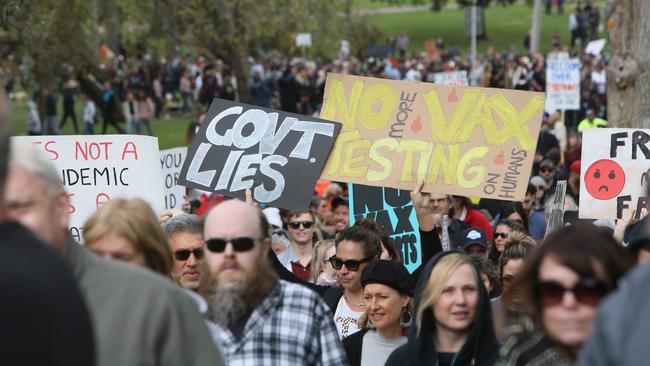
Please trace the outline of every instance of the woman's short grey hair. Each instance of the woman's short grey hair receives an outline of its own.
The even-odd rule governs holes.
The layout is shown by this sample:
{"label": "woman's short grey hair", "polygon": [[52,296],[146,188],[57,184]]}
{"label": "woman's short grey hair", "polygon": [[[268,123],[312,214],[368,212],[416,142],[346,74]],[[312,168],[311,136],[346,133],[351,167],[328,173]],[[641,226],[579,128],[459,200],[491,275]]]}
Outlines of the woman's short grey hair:
{"label": "woman's short grey hair", "polygon": [[168,239],[175,233],[180,232],[184,232],[203,235],[203,219],[195,214],[188,214],[184,213],[173,217],[166,222],[163,229]]}
{"label": "woman's short grey hair", "polygon": [[45,155],[30,143],[22,142],[16,142],[11,145],[10,162],[10,166],[24,169],[28,173],[36,175],[46,182],[48,195],[53,195],[57,194],[64,189],[59,173],[56,168],[45,156]]}

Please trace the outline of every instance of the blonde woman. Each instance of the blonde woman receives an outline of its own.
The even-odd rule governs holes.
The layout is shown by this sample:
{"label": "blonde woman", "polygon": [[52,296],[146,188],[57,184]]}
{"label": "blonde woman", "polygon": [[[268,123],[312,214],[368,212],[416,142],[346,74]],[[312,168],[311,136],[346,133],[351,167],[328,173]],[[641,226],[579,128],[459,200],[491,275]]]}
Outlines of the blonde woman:
{"label": "blonde woman", "polygon": [[415,321],[407,344],[397,349],[389,358],[386,365],[438,365],[442,366],[461,365],[493,365],[497,358],[499,346],[494,331],[489,298],[481,280],[479,271],[471,258],[457,251],[443,252],[431,260],[419,280],[415,296]]}
{"label": "blonde woman", "polygon": [[156,216],[148,204],[140,199],[122,199],[118,198],[109,201],[88,218],[84,226],[83,236],[85,244],[90,250],[105,258],[119,260],[135,265],[148,268],[166,276],[170,276],[172,265],[172,255],[166,239]]}
{"label": "blonde woman", "polygon": [[312,261],[310,266],[311,272],[309,279],[309,283],[314,283],[322,286],[341,287],[336,278],[336,271],[332,266],[329,260],[329,258],[335,255],[336,248],[335,247],[335,240],[321,240],[316,243],[313,249]]}

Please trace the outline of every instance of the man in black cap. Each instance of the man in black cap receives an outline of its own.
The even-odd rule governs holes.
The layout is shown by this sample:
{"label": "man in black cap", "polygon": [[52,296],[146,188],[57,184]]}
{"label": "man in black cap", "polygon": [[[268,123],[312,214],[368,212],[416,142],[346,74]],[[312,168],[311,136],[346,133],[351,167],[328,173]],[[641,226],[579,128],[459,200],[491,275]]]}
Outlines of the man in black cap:
{"label": "man in black cap", "polygon": [[482,229],[475,227],[471,227],[461,232],[461,248],[467,253],[471,255],[487,255],[488,243],[487,238],[485,233]]}

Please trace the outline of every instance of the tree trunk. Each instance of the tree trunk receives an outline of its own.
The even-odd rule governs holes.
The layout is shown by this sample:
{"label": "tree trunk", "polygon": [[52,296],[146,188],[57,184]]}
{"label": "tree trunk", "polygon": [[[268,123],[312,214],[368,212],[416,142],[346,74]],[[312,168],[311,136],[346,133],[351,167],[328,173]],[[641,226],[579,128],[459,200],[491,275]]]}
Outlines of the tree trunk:
{"label": "tree trunk", "polygon": [[608,120],[610,126],[615,127],[650,128],[650,104],[647,99],[650,94],[650,47],[648,47],[648,40],[650,36],[650,22],[648,18],[650,11],[650,0],[617,0],[613,2],[613,13],[611,19],[613,23],[609,36],[612,54],[607,73]]}

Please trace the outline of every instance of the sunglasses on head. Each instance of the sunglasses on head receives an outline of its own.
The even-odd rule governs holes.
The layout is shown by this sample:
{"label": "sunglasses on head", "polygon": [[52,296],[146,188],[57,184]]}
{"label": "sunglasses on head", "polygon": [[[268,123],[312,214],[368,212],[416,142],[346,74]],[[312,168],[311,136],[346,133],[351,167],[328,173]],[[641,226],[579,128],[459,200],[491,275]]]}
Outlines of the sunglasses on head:
{"label": "sunglasses on head", "polygon": [[190,255],[192,253],[197,260],[201,260],[204,256],[204,251],[201,247],[197,249],[192,250],[184,249],[178,250],[173,253],[174,254],[174,258],[179,261],[184,261],[188,259]]}
{"label": "sunglasses on head", "polygon": [[366,258],[359,260],[349,259],[351,260],[343,260],[335,256],[331,256],[329,260],[334,269],[339,270],[345,265],[348,270],[353,271],[357,271],[362,263],[370,262],[373,258]]}
{"label": "sunglasses on head", "polygon": [[229,239],[219,238],[213,238],[206,240],[206,245],[208,250],[215,253],[220,253],[224,251],[228,243],[231,243],[235,252],[245,252],[251,250],[254,246],[257,239],[248,237],[240,237],[236,238]]}
{"label": "sunglasses on head", "polygon": [[289,226],[294,229],[299,229],[301,225],[306,229],[310,229],[314,223],[313,221],[292,221],[294,222],[289,222]]}
{"label": "sunglasses on head", "polygon": [[563,300],[564,296],[567,291],[573,293],[577,301],[583,304],[591,306],[597,306],[600,301],[608,292],[607,286],[602,282],[593,278],[588,278],[582,280],[572,288],[566,288],[558,282],[552,281],[546,281],[540,282],[537,286],[537,293],[541,302],[545,306],[551,306],[560,304]]}
{"label": "sunglasses on head", "polygon": [[500,238],[506,239],[508,237],[508,233],[502,232],[496,232],[498,233],[494,233],[494,237],[497,238],[502,237]]}

